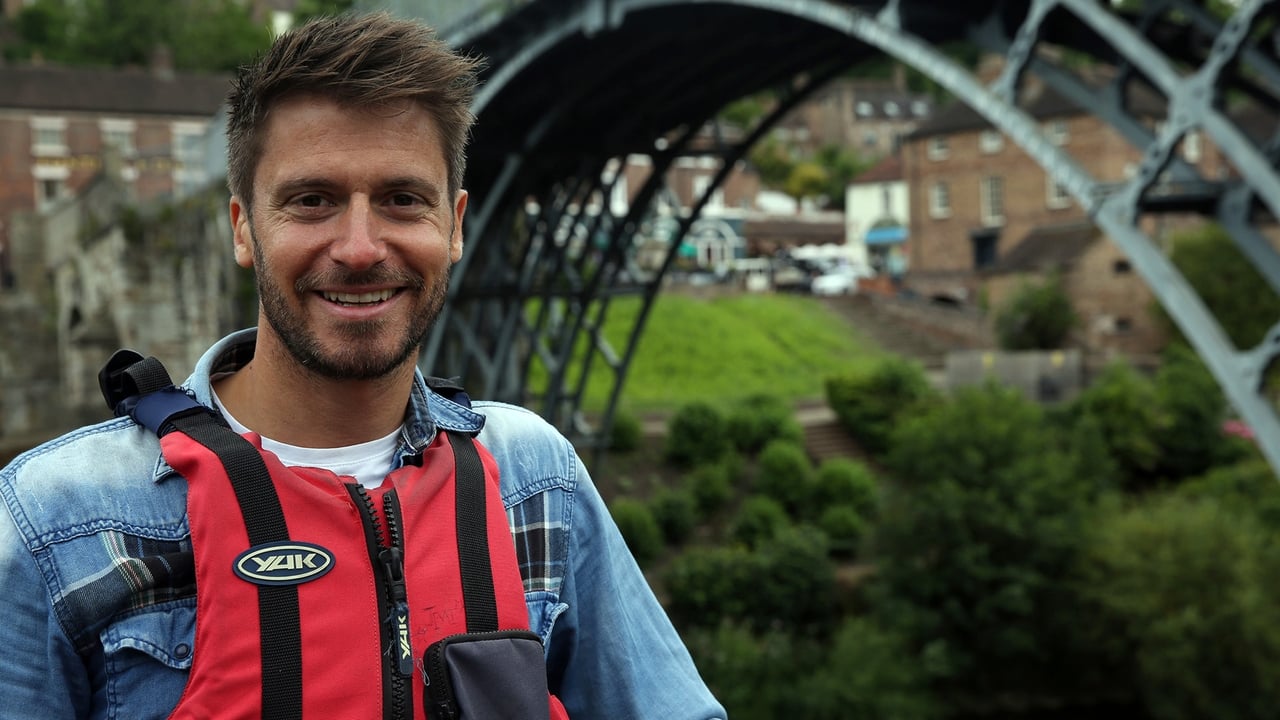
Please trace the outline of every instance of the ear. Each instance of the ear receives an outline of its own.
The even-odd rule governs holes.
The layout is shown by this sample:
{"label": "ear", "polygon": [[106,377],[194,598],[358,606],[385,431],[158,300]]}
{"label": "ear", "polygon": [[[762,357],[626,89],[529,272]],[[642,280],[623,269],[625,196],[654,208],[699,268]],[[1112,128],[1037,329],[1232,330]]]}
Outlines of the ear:
{"label": "ear", "polygon": [[229,209],[230,219],[233,229],[234,251],[235,262],[243,268],[252,268],[254,256],[253,247],[253,237],[250,225],[250,207],[237,196],[233,195],[230,200]]}
{"label": "ear", "polygon": [[461,259],[463,250],[463,221],[468,199],[468,191],[459,189],[454,209],[455,215],[453,219],[450,241],[450,254],[451,262],[456,263]]}

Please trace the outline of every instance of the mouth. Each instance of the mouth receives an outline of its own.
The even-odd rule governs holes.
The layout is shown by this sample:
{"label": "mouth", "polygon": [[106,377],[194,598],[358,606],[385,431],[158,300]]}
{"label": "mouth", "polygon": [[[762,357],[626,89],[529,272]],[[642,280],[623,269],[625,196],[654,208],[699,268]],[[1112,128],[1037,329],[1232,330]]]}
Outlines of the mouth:
{"label": "mouth", "polygon": [[357,293],[326,291],[320,293],[323,298],[330,302],[344,306],[353,307],[375,305],[387,301],[399,291],[395,289],[385,289],[376,291]]}

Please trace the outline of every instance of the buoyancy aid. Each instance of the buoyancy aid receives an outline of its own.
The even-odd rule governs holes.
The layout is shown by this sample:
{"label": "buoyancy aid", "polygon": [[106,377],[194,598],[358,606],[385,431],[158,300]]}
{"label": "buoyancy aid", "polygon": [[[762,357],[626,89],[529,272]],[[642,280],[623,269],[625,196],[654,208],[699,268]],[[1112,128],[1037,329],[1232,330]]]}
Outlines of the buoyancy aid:
{"label": "buoyancy aid", "polygon": [[372,489],[323,469],[286,467],[251,433],[243,437],[226,427],[220,415],[173,386],[159,361],[121,350],[99,376],[109,405],[159,434],[164,460],[188,481],[187,507],[196,573],[197,618],[192,671],[172,718],[457,718],[568,719],[561,705],[548,691],[541,640],[529,630],[522,581],[498,488],[498,469],[492,457],[473,437],[442,431],[424,451]]}

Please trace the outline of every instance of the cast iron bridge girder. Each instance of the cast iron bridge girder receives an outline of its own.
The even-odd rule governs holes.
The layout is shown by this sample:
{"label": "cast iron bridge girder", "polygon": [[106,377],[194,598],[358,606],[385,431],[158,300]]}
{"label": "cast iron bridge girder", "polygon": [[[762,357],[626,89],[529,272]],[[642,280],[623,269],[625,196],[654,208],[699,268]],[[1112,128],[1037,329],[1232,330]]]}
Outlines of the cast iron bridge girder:
{"label": "cast iron bridge girder", "polygon": [[[1272,287],[1280,293],[1280,258],[1258,229],[1278,217],[1280,135],[1259,141],[1249,137],[1224,110],[1226,98],[1246,100],[1276,128],[1280,74],[1274,31],[1275,0],[1246,0],[1225,23],[1191,0],[1150,0],[1136,13],[1118,14],[1097,0],[828,2],[824,0],[532,0],[497,19],[469,20],[443,33],[450,45],[487,57],[466,184],[475,195],[467,227],[467,252],[456,270],[446,310],[424,353],[423,366],[461,373],[488,396],[536,406],[547,419],[579,439],[605,438],[638,339],[679,244],[731,167],[784,113],[774,113],[745,135],[704,148],[695,145],[695,133],[729,102],[764,89],[778,90],[788,110],[837,72],[886,53],[925,74],[975,110],[1045,168],[1125,254],[1208,366],[1234,406],[1254,431],[1272,467],[1280,469],[1280,423],[1263,381],[1280,348],[1280,324],[1253,347],[1239,348],[1142,225],[1144,219],[1167,212],[1198,213],[1217,220]],[[1104,182],[1086,172],[1064,148],[1053,145],[1019,103],[1030,73],[1111,125],[1143,158],[1136,173],[1123,182]],[[661,272],[642,276],[628,260],[639,235],[650,230],[654,202],[668,193],[663,175],[679,155],[709,151],[725,164],[693,211],[680,217]],[[961,39],[1007,56],[1003,73],[987,86],[937,48]],[[608,199],[620,162],[634,154],[650,156],[652,170],[624,216],[612,216]],[[1231,164],[1230,176],[1206,178],[1175,151],[1193,129],[1211,141]],[[613,398],[599,425],[587,427],[580,412],[587,372],[611,372]],[[600,331],[612,298],[629,294],[643,298],[630,334],[615,347]],[[1102,86],[1062,60],[1063,50],[1092,57],[1118,69]],[[1136,108],[1135,97],[1155,98],[1164,111],[1153,131],[1149,108]],[[549,378],[534,389],[529,383],[535,356]]]}

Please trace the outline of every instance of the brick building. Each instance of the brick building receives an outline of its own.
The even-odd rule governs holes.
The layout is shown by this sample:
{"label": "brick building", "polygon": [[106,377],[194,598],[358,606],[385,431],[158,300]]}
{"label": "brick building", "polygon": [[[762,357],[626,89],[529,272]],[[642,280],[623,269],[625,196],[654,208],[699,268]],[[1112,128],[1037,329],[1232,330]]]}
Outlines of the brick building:
{"label": "brick building", "polygon": [[[910,196],[910,274],[907,286],[921,295],[975,306],[984,295],[986,308],[997,308],[1010,291],[1010,278],[1064,271],[1072,276],[1066,286],[1078,311],[1089,318],[1081,338],[1089,348],[1148,352],[1161,340],[1149,322],[1150,292],[1110,240],[1092,229],[1084,212],[1041,166],[971,108],[957,102],[941,110],[904,139],[902,148],[905,177]],[[1044,85],[1032,84],[1022,96],[1023,111],[1040,123],[1045,137],[1063,149],[1085,171],[1100,182],[1124,182],[1136,171],[1142,156],[1106,122]],[[1194,132],[1179,147],[1184,160],[1199,165],[1205,177],[1220,178],[1226,172],[1219,155]],[[1129,108],[1155,129],[1165,114],[1164,104],[1148,93],[1134,92],[1129,99]],[[1165,221],[1165,230],[1187,221],[1176,218]]]}
{"label": "brick building", "polygon": [[206,167],[208,128],[230,85],[227,76],[181,74],[166,70],[75,68],[42,65],[0,66],[0,222],[22,211],[43,212],[76,193],[102,169],[104,154],[110,146],[123,160],[123,175],[132,202],[140,203],[190,194],[215,181]]}

